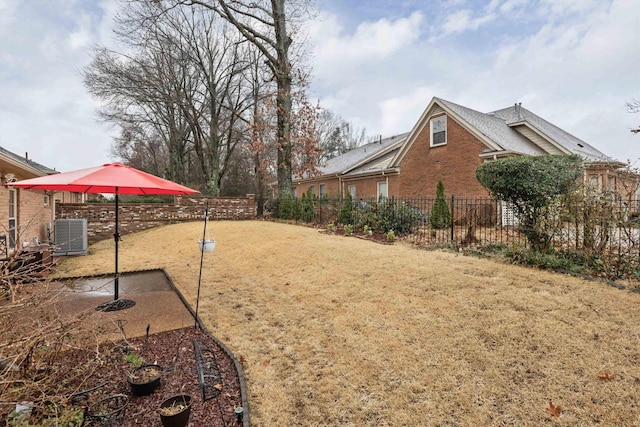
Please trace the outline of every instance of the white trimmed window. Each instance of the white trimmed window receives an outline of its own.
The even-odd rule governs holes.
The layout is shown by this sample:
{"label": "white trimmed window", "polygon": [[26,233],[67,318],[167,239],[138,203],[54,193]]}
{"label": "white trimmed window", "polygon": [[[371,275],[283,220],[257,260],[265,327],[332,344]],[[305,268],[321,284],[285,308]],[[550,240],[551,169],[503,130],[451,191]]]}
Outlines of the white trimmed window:
{"label": "white trimmed window", "polygon": [[380,200],[388,197],[387,185],[387,181],[377,182],[377,199]]}
{"label": "white trimmed window", "polygon": [[325,184],[319,184],[319,197],[323,197],[325,194],[326,193]]}
{"label": "white trimmed window", "polygon": [[292,190],[292,194],[293,198],[297,198],[297,187],[294,187]]}
{"label": "white trimmed window", "polygon": [[349,193],[353,201],[354,200],[356,199],[356,186],[354,185],[349,185],[348,188]]}
{"label": "white trimmed window", "polygon": [[44,195],[44,199],[43,202],[44,206],[49,206],[50,201],[49,196],[50,195]]}
{"label": "white trimmed window", "polygon": [[431,134],[430,144],[433,148],[435,146],[445,145],[447,141],[447,116],[443,115],[430,120],[430,136]]}
{"label": "white trimmed window", "polygon": [[315,189],[314,185],[310,185],[308,190],[311,195],[314,195],[315,193]]}

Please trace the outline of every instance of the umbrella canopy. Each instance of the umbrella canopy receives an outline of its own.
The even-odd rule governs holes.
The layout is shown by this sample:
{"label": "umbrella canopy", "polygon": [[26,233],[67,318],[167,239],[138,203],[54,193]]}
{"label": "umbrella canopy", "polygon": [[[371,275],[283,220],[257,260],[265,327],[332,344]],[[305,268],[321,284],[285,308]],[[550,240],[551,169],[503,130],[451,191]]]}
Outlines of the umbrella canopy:
{"label": "umbrella canopy", "polygon": [[118,163],[112,163],[90,168],[83,169],[20,181],[12,183],[13,186],[28,189],[61,191],[89,193],[128,194],[132,195],[165,194],[169,195],[198,193],[197,191],[128,166]]}
{"label": "umbrella canopy", "polygon": [[89,193],[102,193],[115,194],[115,257],[114,300],[118,300],[118,243],[119,239],[118,226],[118,195],[124,194],[135,195],[187,195],[199,192],[189,188],[119,163],[112,163],[90,168],[83,169],[20,181],[10,184],[13,186],[26,189],[76,192]]}

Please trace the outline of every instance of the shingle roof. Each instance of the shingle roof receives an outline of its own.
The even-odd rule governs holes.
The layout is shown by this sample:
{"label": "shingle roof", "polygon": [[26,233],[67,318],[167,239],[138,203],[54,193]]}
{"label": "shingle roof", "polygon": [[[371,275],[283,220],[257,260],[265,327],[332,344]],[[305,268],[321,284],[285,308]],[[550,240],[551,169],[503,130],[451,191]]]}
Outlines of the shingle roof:
{"label": "shingle roof", "polygon": [[498,116],[479,112],[439,98],[435,98],[458,115],[463,119],[473,126],[480,132],[505,150],[527,155],[545,155],[544,151],[515,130],[506,125],[505,120]]}
{"label": "shingle roof", "polygon": [[22,164],[26,167],[36,171],[44,175],[49,175],[59,173],[55,170],[26,158],[18,155],[0,146],[0,154],[4,155],[12,159],[17,162]]}
{"label": "shingle roof", "polygon": [[366,174],[376,172],[380,172],[386,170],[391,167],[391,163],[400,147],[398,144],[396,147],[383,155],[375,158],[359,167],[352,170],[345,174],[347,176],[352,176],[362,174]]}
{"label": "shingle roof", "polygon": [[399,146],[409,133],[394,136],[360,146],[344,154],[328,160],[327,163],[319,168],[320,174],[325,175],[338,174],[346,172],[351,168],[369,159],[373,159],[378,154],[391,147],[395,144]]}
{"label": "shingle roof", "polygon": [[[580,156],[585,160],[592,161],[613,161],[613,159],[582,140],[572,135],[528,110],[519,106],[514,106],[495,111],[488,114],[493,114],[504,121],[506,125],[517,123],[526,122],[537,130],[565,148],[571,152]],[[520,114],[517,113],[519,108]]]}

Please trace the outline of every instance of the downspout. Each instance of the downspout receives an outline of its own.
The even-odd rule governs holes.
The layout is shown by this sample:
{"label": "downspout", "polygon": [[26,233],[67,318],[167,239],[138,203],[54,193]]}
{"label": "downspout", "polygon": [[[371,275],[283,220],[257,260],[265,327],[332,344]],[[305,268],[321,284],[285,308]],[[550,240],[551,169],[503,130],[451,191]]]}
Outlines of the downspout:
{"label": "downspout", "polygon": [[[386,176],[386,180],[387,196],[385,197],[389,198],[390,189],[389,188],[389,178],[387,174]],[[383,176],[385,176],[385,175],[383,171]]]}

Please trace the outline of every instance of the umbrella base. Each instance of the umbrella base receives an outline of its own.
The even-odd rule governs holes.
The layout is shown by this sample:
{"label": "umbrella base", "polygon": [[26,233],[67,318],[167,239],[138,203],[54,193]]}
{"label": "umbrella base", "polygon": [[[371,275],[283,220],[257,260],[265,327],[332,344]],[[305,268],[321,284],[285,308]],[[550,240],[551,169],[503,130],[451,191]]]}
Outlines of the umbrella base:
{"label": "umbrella base", "polygon": [[118,299],[116,300],[107,302],[100,305],[96,307],[97,312],[98,311],[108,312],[121,310],[133,307],[136,303],[135,301],[127,299]]}

